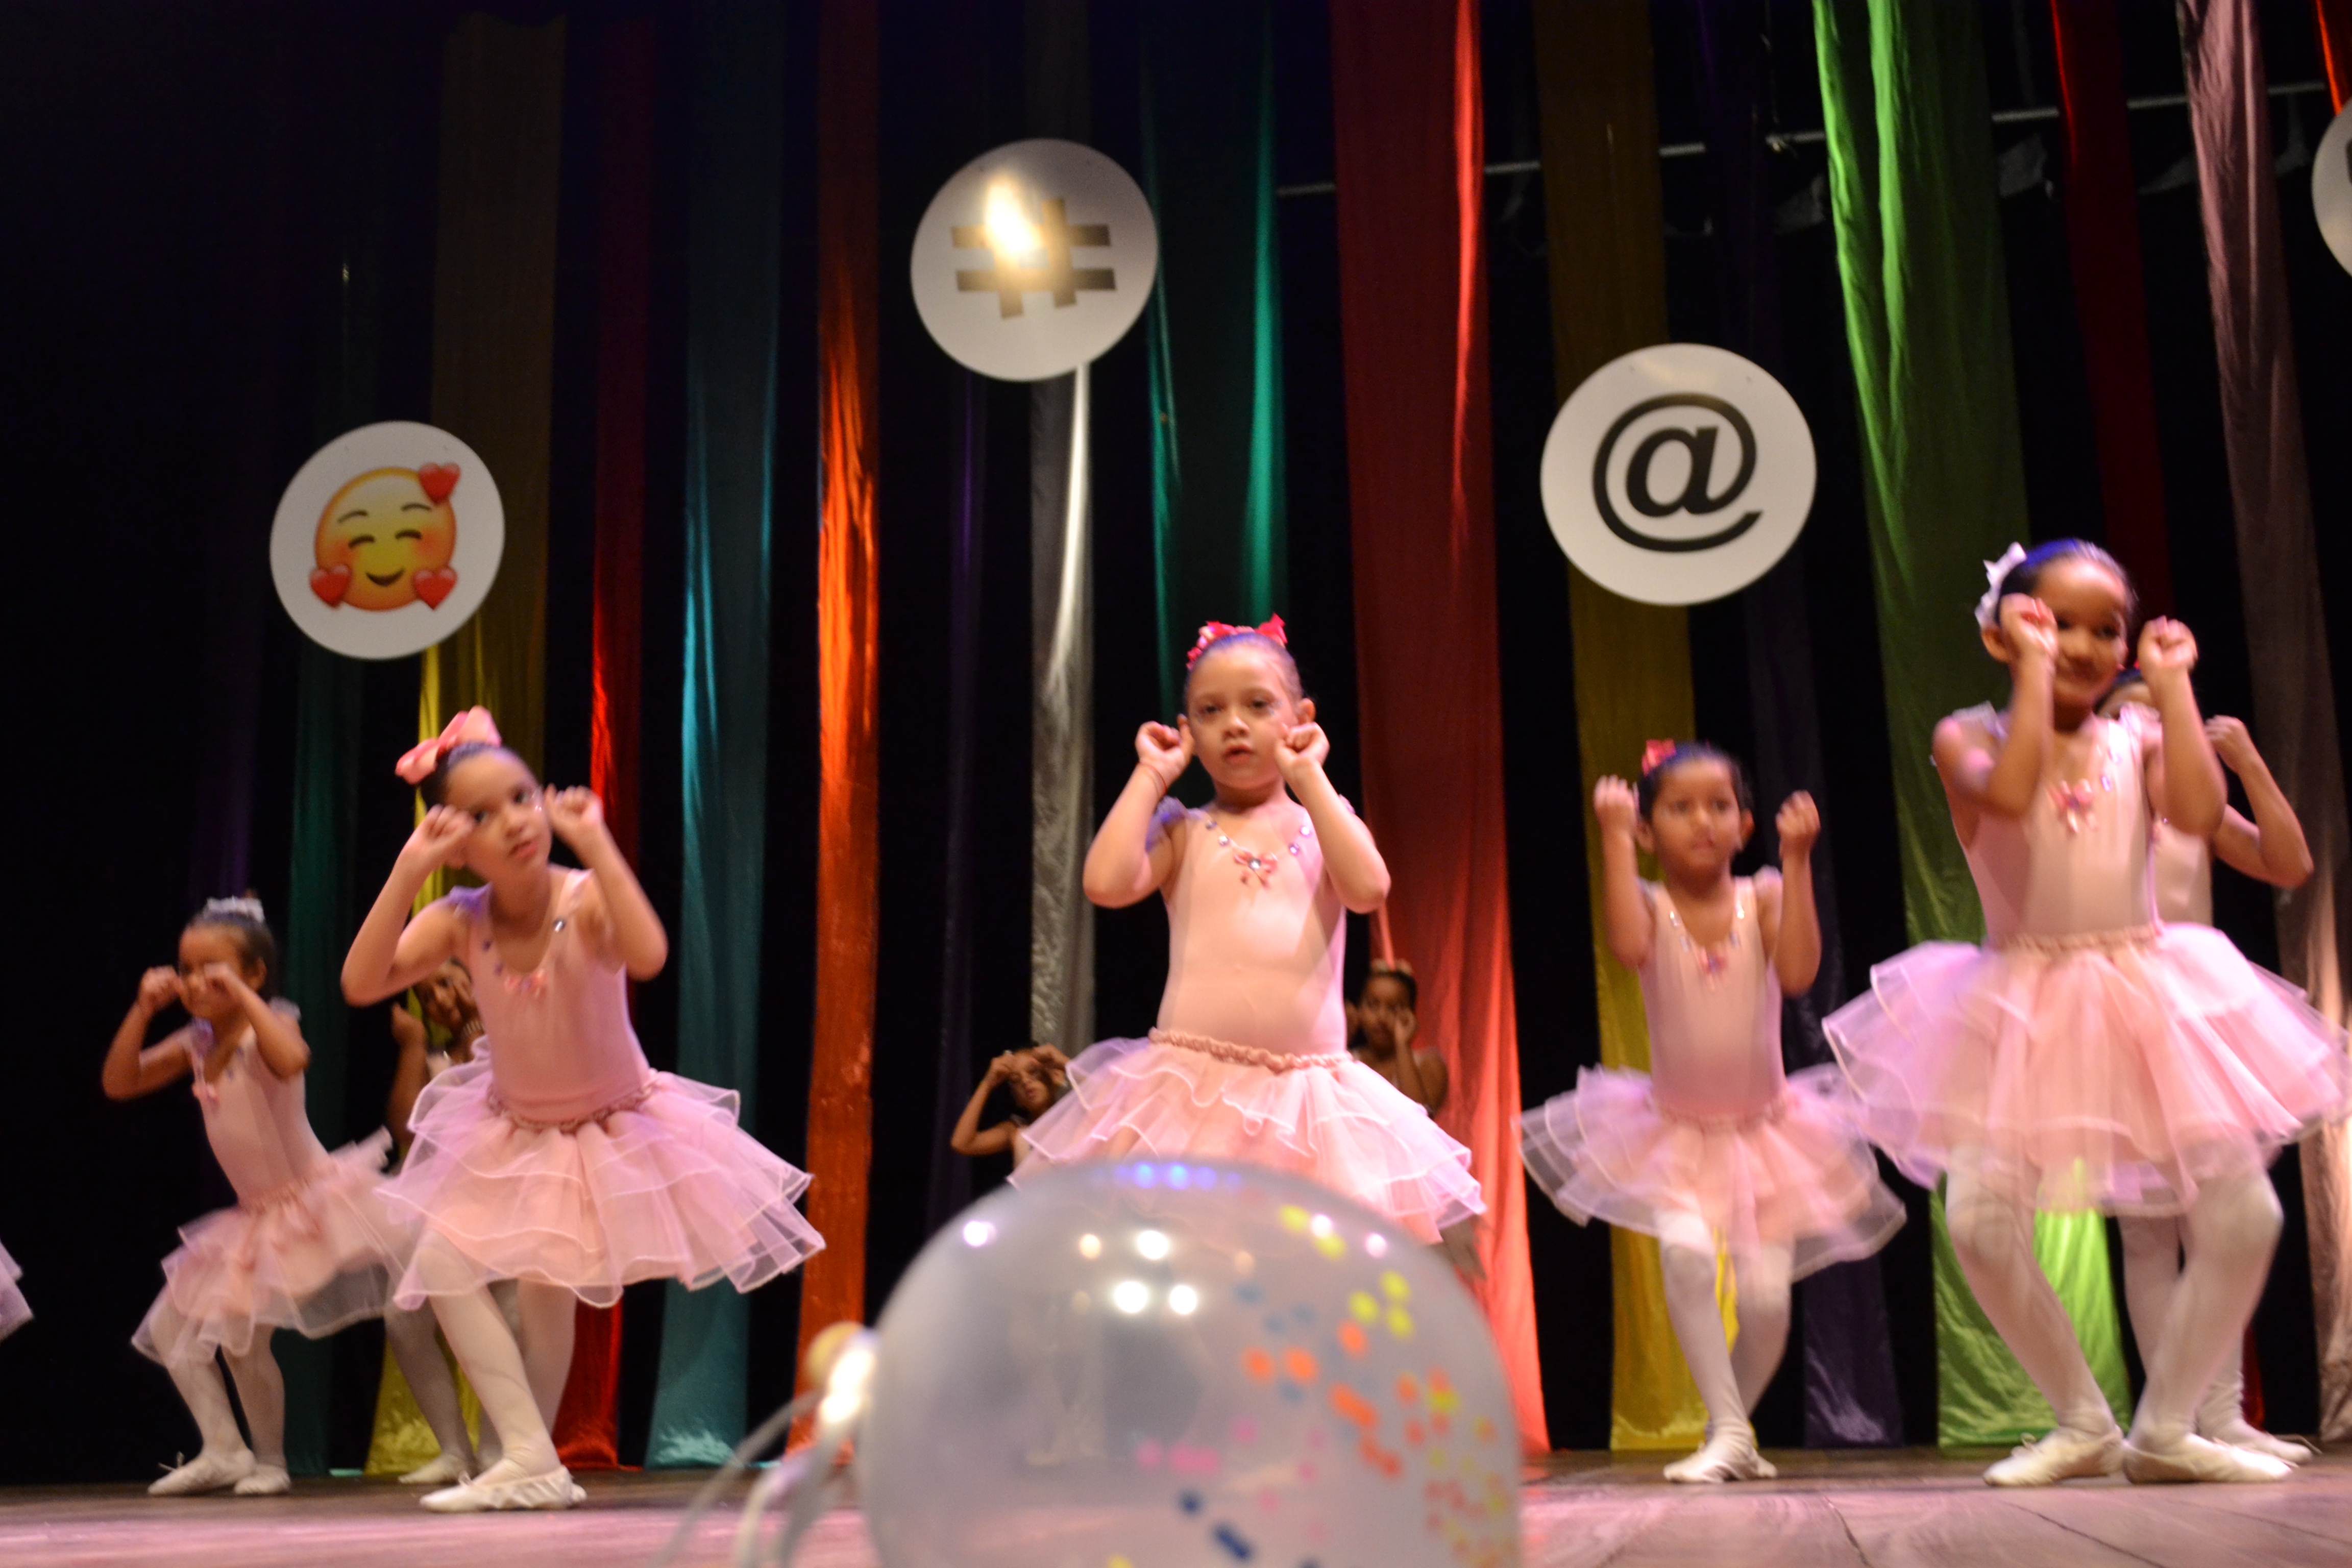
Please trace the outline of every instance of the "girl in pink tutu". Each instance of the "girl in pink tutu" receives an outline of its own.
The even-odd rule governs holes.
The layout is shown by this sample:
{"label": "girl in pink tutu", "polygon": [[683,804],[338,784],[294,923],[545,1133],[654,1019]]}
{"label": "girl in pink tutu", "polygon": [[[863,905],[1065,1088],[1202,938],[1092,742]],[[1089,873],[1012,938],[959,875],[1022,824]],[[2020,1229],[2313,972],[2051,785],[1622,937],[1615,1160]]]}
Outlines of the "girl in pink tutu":
{"label": "girl in pink tutu", "polygon": [[[1637,789],[1612,776],[1598,783],[1593,804],[1602,840],[1606,933],[1612,955],[1639,975],[1650,1035],[1652,1072],[1584,1068],[1575,1089],[1523,1115],[1523,1155],[1531,1176],[1579,1224],[1598,1218],[1657,1237],[1668,1314],[1708,1414],[1706,1443],[1664,1472],[1673,1482],[1713,1483],[1774,1477],[1776,1470],[1758,1451],[1748,1416],[1780,1364],[1789,1330],[1791,1281],[1821,1268],[1874,1253],[1904,1221],[1903,1205],[1885,1185],[1833,1067],[1785,1077],[1780,1041],[1782,994],[1811,986],[1822,955],[1809,860],[1821,822],[1809,795],[1791,795],[1776,818],[1783,868],[1735,879],[1731,864],[1753,829],[1748,787],[1738,762],[1706,745],[1654,742],[1646,752]],[[1738,1343],[1727,1342],[1717,1293],[1718,1248],[1730,1255],[1737,1294]],[[1664,881],[1649,884],[1638,874],[1636,846],[1656,855]]]}
{"label": "girl in pink tutu", "polygon": [[9,1256],[4,1247],[0,1247],[0,1339],[4,1339],[31,1319],[33,1315],[17,1282],[22,1277],[21,1270]]}
{"label": "girl in pink tutu", "polygon": [[[1026,1131],[1032,1157],[1013,1174],[1016,1184],[1046,1164],[1131,1155],[1243,1161],[1301,1173],[1388,1215],[1411,1235],[1475,1268],[1475,1224],[1485,1206],[1465,1150],[1385,1079],[1349,1056],[1341,991],[1346,912],[1376,910],[1388,894],[1389,874],[1370,835],[1324,774],[1328,747],[1276,620],[1255,630],[1211,623],[1195,642],[1179,727],[1147,722],[1138,733],[1139,764],[1092,843],[1083,874],[1087,896],[1102,908],[1126,908],[1156,892],[1167,902],[1171,955],[1158,1025],[1146,1038],[1100,1041],[1070,1063],[1071,1092]],[[1167,793],[1196,755],[1216,787],[1208,809],[1187,809]]]}
{"label": "girl in pink tutu", "polygon": [[[1986,1472],[1992,1485],[2032,1486],[2121,1470],[2135,1480],[2275,1480],[2291,1472],[2279,1459],[2199,1437],[2191,1426],[2196,1405],[2237,1345],[2258,1297],[2281,1222],[2265,1168],[2276,1149],[2345,1110],[2348,1076],[2343,1037],[2288,984],[2251,966],[2218,931],[2158,921],[2148,860],[2157,820],[2208,840],[2222,823],[2224,785],[2189,681],[2197,647],[2185,626],[2158,617],[2141,630],[2137,658],[2161,722],[2133,708],[2113,721],[2095,712],[2125,660],[2134,595],[2122,568],[2095,545],[2061,540],[1990,564],[1995,585],[1978,607],[1984,646],[2011,674],[2010,706],[1958,711],[1937,725],[1933,752],[1986,916],[1985,946],[1931,942],[1874,969],[1871,992],[1833,1015],[1827,1030],[1868,1110],[1874,1137],[1917,1181],[1948,1175],[1947,1213],[1953,1248],[1981,1307],[2053,1408],[2057,1426]],[[2127,1442],[2117,1429],[2065,1313],[2033,1257],[2032,1221],[2036,1208],[2181,1217],[2189,1258],[2147,1363],[2147,1382]]]}
{"label": "girl in pink tutu", "polygon": [[[2222,763],[2242,779],[2252,811],[2251,818],[2228,806],[2210,844],[2158,819],[2152,856],[2157,911],[2163,921],[2212,925],[2211,863],[2217,858],[2250,878],[2281,888],[2299,887],[2315,868],[2301,825],[2240,720],[2218,715],[2206,722],[2207,736]],[[2119,1217],[2126,1296],[2132,1330],[2146,1360],[2162,1331],[2181,1272],[2185,1231],[2178,1215],[2126,1215]],[[2231,1355],[2196,1408],[2194,1428],[2199,1436],[2299,1465],[2313,1455],[2309,1446],[2265,1432],[2245,1418],[2243,1355]],[[2101,705],[2102,715],[2114,718],[2129,703],[2152,709],[2147,685],[2136,671],[2126,671]]]}
{"label": "girl in pink tutu", "polygon": [[[696,1289],[724,1279],[746,1292],[796,1267],[823,1243],[792,1205],[809,1180],[737,1127],[735,1095],[649,1069],[627,1018],[626,983],[657,974],[667,955],[665,931],[604,823],[601,803],[586,789],[545,793],[522,761],[502,747],[488,712],[474,708],[401,761],[400,776],[423,787],[429,806],[356,938],[342,973],[346,996],[367,1005],[407,989],[455,957],[470,968],[489,1058],[446,1071],[420,1092],[410,1121],[415,1142],[385,1200],[421,1226],[421,1236],[394,1294],[403,1308],[431,1302],[445,1336],[500,1436],[504,1456],[478,1477],[425,1497],[435,1511],[569,1507],[579,1499],[549,1434],[571,1358],[574,1298],[609,1306],[630,1282],[669,1277]],[[486,885],[454,891],[409,917],[426,879],[446,864],[473,871]],[[509,1329],[488,1288],[502,1279],[519,1281],[520,1331]],[[571,871],[549,865],[551,836],[560,836],[586,868]]]}
{"label": "girl in pink tutu", "polygon": [[[213,1151],[239,1201],[182,1229],[183,1244],[163,1262],[167,1283],[133,1336],[133,1346],[168,1370],[201,1431],[199,1454],[152,1485],[152,1495],[180,1495],[233,1488],[239,1496],[276,1495],[291,1489],[284,1456],[285,1387],[268,1342],[278,1327],[318,1338],[384,1310],[394,1234],[376,1197],[388,1134],[328,1153],[306,1120],[304,1076],[310,1055],[291,1005],[277,997],[277,947],[256,900],[211,900],[180,935],[178,968],[150,969],[110,1046],[101,1075],[104,1092],[118,1101],[153,1092],[191,1075]],[[192,1016],[190,1023],[153,1046],[142,1046],[154,1015],[176,1001]],[[242,1437],[215,1358],[227,1359],[252,1440]]]}

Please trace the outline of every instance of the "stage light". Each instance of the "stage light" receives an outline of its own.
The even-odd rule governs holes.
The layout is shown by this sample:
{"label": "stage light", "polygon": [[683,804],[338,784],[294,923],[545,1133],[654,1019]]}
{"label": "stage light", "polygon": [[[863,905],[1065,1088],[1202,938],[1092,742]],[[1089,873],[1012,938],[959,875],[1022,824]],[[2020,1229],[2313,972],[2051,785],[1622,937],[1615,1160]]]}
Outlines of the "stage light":
{"label": "stage light", "polygon": [[1090,1260],[1099,1258],[1102,1251],[1102,1243],[1099,1237],[1092,1233],[1086,1233],[1077,1239],[1077,1249],[1082,1257]]}
{"label": "stage light", "polygon": [[1157,1261],[1166,1259],[1171,1250],[1171,1244],[1165,1233],[1156,1230],[1145,1230],[1138,1233],[1135,1238],[1135,1247],[1138,1253],[1147,1260]]}
{"label": "stage light", "polygon": [[1171,1288],[1168,1294],[1168,1304],[1171,1311],[1181,1316],[1191,1316],[1199,1307],[1199,1294],[1191,1285],[1180,1284]]}
{"label": "stage light", "polygon": [[1032,255],[1043,247],[1043,235],[1028,216],[1021,186],[1006,177],[991,184],[985,199],[984,222],[992,249],[1006,258]]}
{"label": "stage light", "polygon": [[1122,1312],[1132,1315],[1141,1312],[1149,1303],[1150,1292],[1148,1286],[1139,1280],[1129,1279],[1119,1282],[1113,1289],[1111,1298],[1113,1306]]}
{"label": "stage light", "polygon": [[962,1227],[961,1234],[966,1245],[976,1248],[986,1246],[996,1235],[996,1227],[988,1221],[975,1219],[967,1222]]}

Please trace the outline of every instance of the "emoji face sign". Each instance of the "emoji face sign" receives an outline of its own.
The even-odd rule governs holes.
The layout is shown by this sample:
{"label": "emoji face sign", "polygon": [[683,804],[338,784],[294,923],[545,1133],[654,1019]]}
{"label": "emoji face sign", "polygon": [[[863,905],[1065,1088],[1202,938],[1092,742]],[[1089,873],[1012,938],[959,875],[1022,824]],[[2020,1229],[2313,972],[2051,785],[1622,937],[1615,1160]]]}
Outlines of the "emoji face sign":
{"label": "emoji face sign", "polygon": [[317,564],[310,576],[311,589],[323,603],[364,611],[390,611],[420,600],[436,609],[456,585],[457,576],[449,564],[456,547],[457,521],[450,498],[459,477],[457,465],[428,463],[415,468],[380,468],[361,474],[338,489],[320,517],[315,547]]}
{"label": "emoji face sign", "polygon": [[504,511],[496,479],[479,455],[451,433],[419,423],[394,421],[362,426],[333,439],[303,464],[279,501],[270,543],[271,572],[280,602],[298,626],[313,641],[345,657],[376,660],[409,656],[445,640],[471,619],[494,584],[504,549]]}

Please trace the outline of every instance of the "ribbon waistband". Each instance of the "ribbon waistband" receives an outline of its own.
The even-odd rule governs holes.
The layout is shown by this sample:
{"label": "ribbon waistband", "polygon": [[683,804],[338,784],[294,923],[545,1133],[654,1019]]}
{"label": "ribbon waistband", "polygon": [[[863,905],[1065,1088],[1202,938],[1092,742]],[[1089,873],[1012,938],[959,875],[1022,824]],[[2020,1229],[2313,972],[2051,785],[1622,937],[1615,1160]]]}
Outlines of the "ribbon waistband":
{"label": "ribbon waistband", "polygon": [[2054,954],[2147,945],[2158,940],[2162,927],[2154,922],[2136,927],[2055,935],[2015,933],[1990,943],[1995,950]]}
{"label": "ribbon waistband", "polygon": [[1152,1043],[1192,1051],[1234,1063],[1256,1067],[1276,1072],[1314,1068],[1331,1069],[1344,1066],[1352,1059],[1348,1053],[1289,1054],[1244,1046],[1211,1037],[1155,1027],[1147,1036]]}
{"label": "ribbon waistband", "polygon": [[505,1103],[493,1086],[488,1092],[488,1103],[492,1110],[518,1127],[533,1131],[553,1131],[569,1135],[588,1124],[599,1122],[614,1114],[634,1109],[645,1102],[657,1089],[657,1081],[650,1077],[635,1089],[615,1100],[579,1117],[562,1120],[540,1120],[522,1115]]}

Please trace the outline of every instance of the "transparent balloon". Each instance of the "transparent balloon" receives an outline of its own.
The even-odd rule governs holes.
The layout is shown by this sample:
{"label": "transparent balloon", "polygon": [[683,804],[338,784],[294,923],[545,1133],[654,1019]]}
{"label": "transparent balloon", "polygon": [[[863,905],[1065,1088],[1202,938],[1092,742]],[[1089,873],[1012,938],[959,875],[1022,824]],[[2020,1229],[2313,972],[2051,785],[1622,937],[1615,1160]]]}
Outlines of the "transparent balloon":
{"label": "transparent balloon", "polygon": [[980,1202],[932,1240],[897,1289],[880,1321],[869,1410],[856,1453],[859,1492],[885,1568],[1496,1568],[1518,1563],[1517,1443],[1504,1377],[1483,1318],[1449,1268],[1384,1219],[1307,1181],[1251,1167],[1138,1161],[1065,1166]]}

